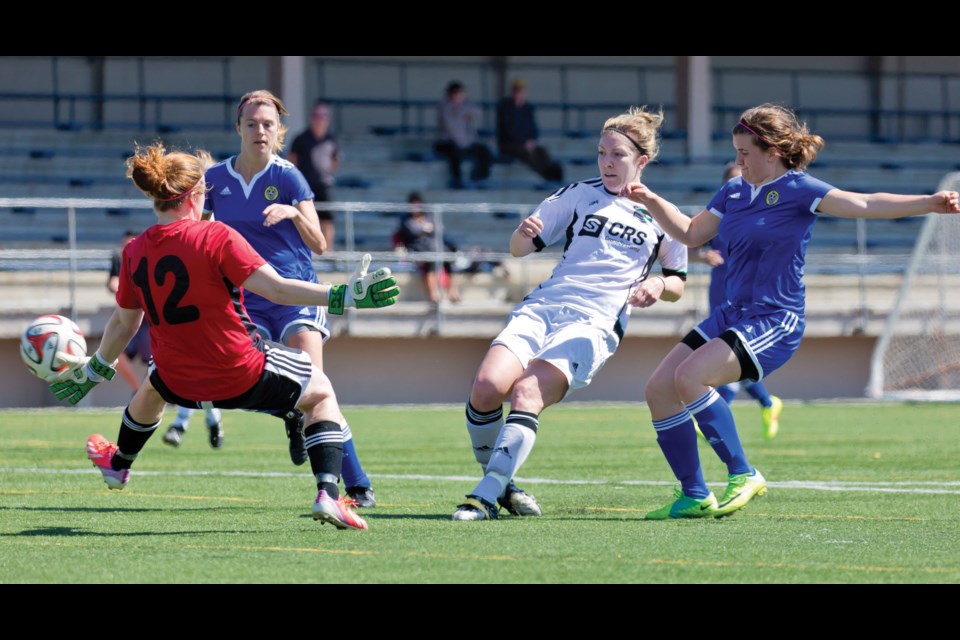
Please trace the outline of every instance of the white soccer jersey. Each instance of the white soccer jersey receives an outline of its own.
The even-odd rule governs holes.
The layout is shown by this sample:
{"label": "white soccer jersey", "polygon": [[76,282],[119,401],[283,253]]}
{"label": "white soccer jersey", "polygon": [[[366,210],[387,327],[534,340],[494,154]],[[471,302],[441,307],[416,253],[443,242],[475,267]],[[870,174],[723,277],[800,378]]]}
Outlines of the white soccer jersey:
{"label": "white soccer jersey", "polygon": [[568,305],[596,316],[598,320],[620,321],[618,329],[624,329],[631,309],[627,302],[633,289],[649,275],[654,261],[659,261],[664,274],[685,277],[687,269],[687,247],[667,235],[641,205],[608,192],[599,177],[564,187],[546,199],[533,214],[540,217],[544,224],[537,250],[564,241],[563,255],[549,278],[524,299],[524,303],[535,303]]}

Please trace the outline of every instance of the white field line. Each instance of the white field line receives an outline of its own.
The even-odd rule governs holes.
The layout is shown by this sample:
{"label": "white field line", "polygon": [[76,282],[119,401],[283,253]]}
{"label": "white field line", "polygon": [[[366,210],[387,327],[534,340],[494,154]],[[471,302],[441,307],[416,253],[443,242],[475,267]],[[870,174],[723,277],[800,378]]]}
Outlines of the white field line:
{"label": "white field line", "polygon": [[[960,495],[960,481],[932,482],[928,481],[872,482],[844,481],[771,481],[767,483],[769,488],[837,492],[867,492],[954,495]],[[196,470],[161,471],[147,471],[135,470],[135,476],[279,478],[303,477],[311,474],[299,472],[208,471]],[[672,486],[675,482],[647,480],[597,480],[555,479],[518,477],[517,482],[523,484],[617,486]],[[385,479],[434,482],[476,482],[479,476],[438,476],[415,474],[370,474],[373,479]],[[0,468],[0,473],[65,474],[86,474],[97,473],[96,469],[16,468]],[[725,483],[710,483],[721,488]]]}

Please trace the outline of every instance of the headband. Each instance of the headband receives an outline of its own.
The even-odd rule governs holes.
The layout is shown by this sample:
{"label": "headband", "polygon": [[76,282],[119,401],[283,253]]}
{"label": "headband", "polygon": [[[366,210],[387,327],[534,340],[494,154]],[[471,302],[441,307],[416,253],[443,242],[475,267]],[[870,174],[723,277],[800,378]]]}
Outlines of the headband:
{"label": "headband", "polygon": [[626,138],[634,145],[641,155],[646,155],[646,153],[642,147],[632,138],[623,130],[615,127],[608,127],[603,131],[612,131],[618,133]]}
{"label": "headband", "polygon": [[183,193],[169,198],[156,198],[161,201],[167,202],[183,198],[190,194],[199,185],[203,178],[199,181],[192,187]]}
{"label": "headband", "polygon": [[750,127],[742,120],[738,121],[738,126],[741,126],[760,140],[769,146],[775,146],[761,135],[754,130]]}

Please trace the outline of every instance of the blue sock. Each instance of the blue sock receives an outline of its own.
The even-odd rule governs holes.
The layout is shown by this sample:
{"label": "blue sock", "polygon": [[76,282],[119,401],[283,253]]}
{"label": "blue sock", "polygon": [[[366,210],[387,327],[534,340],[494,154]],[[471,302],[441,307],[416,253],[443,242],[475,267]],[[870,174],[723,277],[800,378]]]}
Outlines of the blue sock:
{"label": "blue sock", "polygon": [[729,474],[733,475],[752,472],[753,469],[748,462],[737,432],[734,419],[729,407],[716,390],[710,388],[708,392],[686,407],[695,418],[701,430],[714,450],[723,462],[727,465]]}
{"label": "blue sock", "polygon": [[357,486],[368,487],[372,486],[368,477],[362,467],[354,444],[349,426],[345,423],[342,427],[344,441],[343,446],[342,475],[344,486],[348,488]]}
{"label": "blue sock", "polygon": [[772,407],[772,401],[769,393],[762,382],[755,382],[744,381],[744,386],[746,391],[749,395],[760,403],[762,407],[767,408]]}
{"label": "blue sock", "polygon": [[702,499],[707,497],[710,492],[706,485],[700,464],[697,446],[697,438],[692,417],[688,412],[684,412],[665,419],[652,421],[657,434],[657,441],[674,474],[680,482],[685,495],[692,498]]}
{"label": "blue sock", "polygon": [[739,390],[739,384],[737,383],[726,385],[716,388],[717,393],[729,404],[736,396]]}

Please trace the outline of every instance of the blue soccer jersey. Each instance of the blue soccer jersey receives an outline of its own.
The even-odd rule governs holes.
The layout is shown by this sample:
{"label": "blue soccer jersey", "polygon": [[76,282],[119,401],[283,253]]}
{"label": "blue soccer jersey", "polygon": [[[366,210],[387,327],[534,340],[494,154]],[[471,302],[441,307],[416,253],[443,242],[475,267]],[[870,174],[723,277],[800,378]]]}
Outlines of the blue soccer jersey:
{"label": "blue soccer jersey", "polygon": [[711,275],[708,294],[709,302],[709,307],[711,312],[726,301],[726,280],[728,268],[727,263],[728,258],[726,248],[719,237],[714,237],[708,244],[709,248],[718,252],[725,261],[721,264],[711,268]]}
{"label": "blue soccer jersey", "polygon": [[205,174],[208,190],[204,207],[205,213],[213,213],[215,219],[237,230],[270,265],[281,275],[288,278],[312,282],[318,282],[312,263],[312,253],[292,221],[284,220],[270,227],[265,227],[263,212],[269,205],[277,203],[296,206],[299,202],[312,200],[314,195],[300,171],[290,162],[274,156],[265,169],[253,177],[249,185],[233,167],[236,158],[232,157],[213,166]]}
{"label": "blue soccer jersey", "polygon": [[755,188],[738,177],[731,179],[710,201],[708,209],[721,220],[717,237],[725,248],[728,272],[726,278],[726,298],[731,305],[761,315],[786,309],[803,316],[805,304],[805,287],[803,281],[805,254],[816,218],[816,210],[824,196],[835,188],[802,172],[791,170],[774,181]]}

